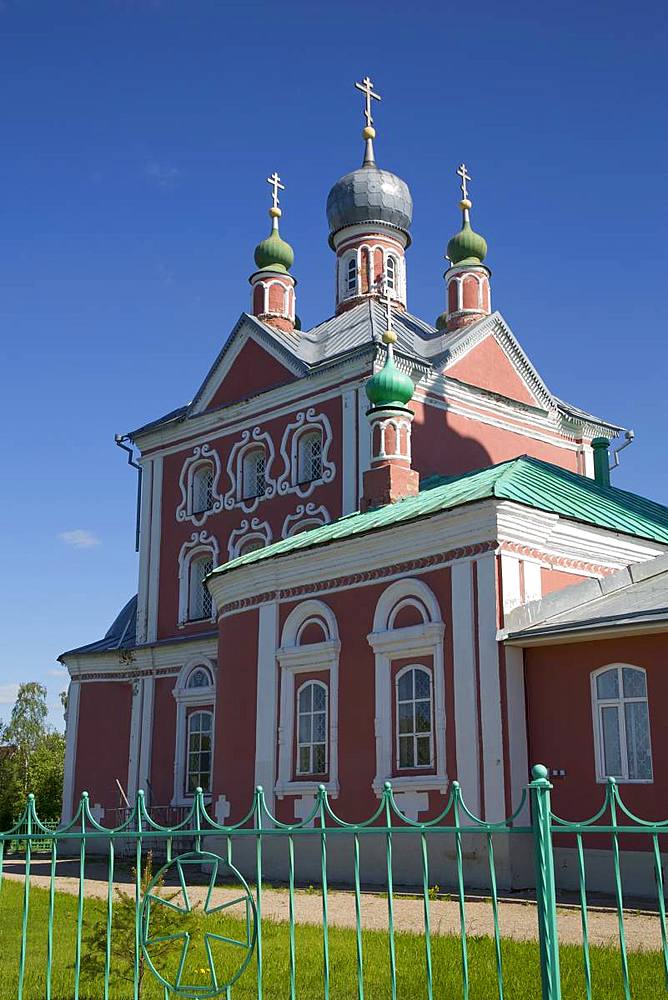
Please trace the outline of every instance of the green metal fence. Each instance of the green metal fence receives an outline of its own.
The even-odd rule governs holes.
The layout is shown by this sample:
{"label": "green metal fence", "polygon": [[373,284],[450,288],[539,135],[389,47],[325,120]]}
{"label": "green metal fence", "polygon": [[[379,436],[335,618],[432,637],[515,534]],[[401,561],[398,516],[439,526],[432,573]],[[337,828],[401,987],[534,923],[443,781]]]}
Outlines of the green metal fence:
{"label": "green metal fence", "polygon": [[[110,830],[94,818],[85,792],[73,820],[56,831],[38,818],[32,797],[16,827],[0,835],[0,998],[70,1000],[157,997],[316,1000],[402,998],[544,997],[621,997],[668,996],[668,948],[660,837],[668,834],[668,824],[640,820],[624,806],[613,778],[609,780],[602,809],[586,821],[570,822],[553,814],[547,769],[537,764],[516,813],[501,823],[485,823],[469,811],[455,781],[441,815],[426,823],[402,815],[388,782],[376,813],[364,822],[349,824],[336,815],[323,786],[317,794],[311,815],[298,824],[284,824],[269,813],[262,789],[257,788],[249,814],[236,825],[214,822],[199,791],[187,816],[173,827],[162,826],[147,809],[141,791],[134,808],[122,824]],[[661,943],[651,952],[628,954],[627,923],[623,883],[624,853],[641,841],[654,864],[655,916]],[[499,889],[499,850],[505,858],[533,851],[533,887],[526,895],[524,941],[503,932],[508,906]],[[609,891],[618,939],[613,949],[591,944],[588,856],[603,849],[609,852]],[[576,858],[575,898],[581,930],[576,945],[560,944],[554,853],[566,850]],[[471,909],[487,906],[491,917],[486,936],[471,932]],[[447,859],[452,859],[450,887],[434,884]],[[383,881],[368,885],[366,860],[372,856]],[[369,928],[368,913],[384,908],[383,928]],[[455,933],[444,934],[441,924],[448,912],[456,914]],[[349,905],[350,919],[331,919],[342,898]],[[469,876],[475,852],[477,895],[471,895]],[[419,876],[406,888],[407,858]],[[329,887],[334,857],[341,890]],[[307,856],[311,881],[300,877],[302,855]],[[129,874],[121,859],[129,851],[134,869]],[[341,879],[341,858],[349,860],[348,876]],[[480,864],[484,864],[486,889],[481,891]],[[116,889],[122,878],[129,882],[126,892]],[[478,853],[466,848],[473,837]],[[154,870],[146,872],[150,852]],[[308,903],[307,920],[299,914]]]}

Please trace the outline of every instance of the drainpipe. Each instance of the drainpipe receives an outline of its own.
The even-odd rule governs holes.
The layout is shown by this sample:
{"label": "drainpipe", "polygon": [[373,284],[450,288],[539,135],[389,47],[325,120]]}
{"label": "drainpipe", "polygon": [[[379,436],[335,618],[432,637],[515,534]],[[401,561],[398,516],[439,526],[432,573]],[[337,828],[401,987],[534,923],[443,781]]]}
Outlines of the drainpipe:
{"label": "drainpipe", "polygon": [[128,454],[128,464],[132,467],[138,470],[137,483],[136,518],[135,543],[135,551],[138,552],[140,547],[140,527],[141,505],[142,469],[141,465],[135,461],[133,448],[124,443],[129,439],[128,435],[115,434],[115,443]]}
{"label": "drainpipe", "polygon": [[625,432],[625,441],[623,443],[613,450],[611,470],[617,468],[620,464],[619,453],[625,448],[634,442],[635,432],[631,429]]}
{"label": "drainpipe", "polygon": [[599,485],[606,486],[610,486],[610,477],[609,454],[610,440],[604,437],[597,437],[591,440],[591,446],[593,450],[594,466],[594,479]]}

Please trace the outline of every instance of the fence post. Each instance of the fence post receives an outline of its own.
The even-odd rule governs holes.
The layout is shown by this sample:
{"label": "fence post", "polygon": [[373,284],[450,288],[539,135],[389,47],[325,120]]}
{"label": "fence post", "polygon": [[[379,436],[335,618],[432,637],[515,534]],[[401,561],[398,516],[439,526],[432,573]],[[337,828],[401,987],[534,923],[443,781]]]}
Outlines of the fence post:
{"label": "fence post", "polygon": [[561,993],[554,865],[551,829],[551,784],[548,779],[548,770],[544,765],[538,764],[532,768],[533,781],[529,785],[532,807],[532,819],[536,873],[537,912],[541,967],[542,995],[543,1000],[561,1000]]}

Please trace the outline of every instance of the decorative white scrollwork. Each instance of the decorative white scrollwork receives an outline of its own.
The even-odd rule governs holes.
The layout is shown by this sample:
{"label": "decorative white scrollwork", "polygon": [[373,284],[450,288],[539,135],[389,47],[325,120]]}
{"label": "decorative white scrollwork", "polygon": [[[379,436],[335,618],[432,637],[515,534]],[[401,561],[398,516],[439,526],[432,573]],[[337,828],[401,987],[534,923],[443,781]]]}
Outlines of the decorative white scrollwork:
{"label": "decorative white scrollwork", "polygon": [[176,519],[180,522],[189,520],[196,526],[203,525],[207,517],[222,510],[223,506],[223,498],[219,491],[220,478],[222,470],[218,452],[206,443],[194,448],[192,454],[185,460],[180,474],[179,483],[181,499],[176,511]]}
{"label": "decorative white scrollwork", "polygon": [[301,504],[297,506],[294,514],[288,515],[285,519],[282,530],[282,537],[285,538],[312,527],[318,527],[331,522],[330,514],[323,505],[318,506],[313,502],[305,504]]}
{"label": "decorative white scrollwork", "polygon": [[[240,439],[232,447],[227,464],[227,472],[230,486],[225,494],[223,502],[226,510],[231,510],[238,505],[247,513],[253,512],[261,500],[269,499],[276,493],[276,483],[271,473],[275,455],[275,449],[270,435],[256,426],[252,431],[248,429],[243,432]],[[245,490],[244,475],[244,460],[252,451],[263,449],[263,466],[262,489]]]}
{"label": "decorative white scrollwork", "polygon": [[263,547],[270,544],[272,537],[272,531],[267,521],[261,521],[257,516],[249,519],[243,519],[239,527],[231,532],[228,542],[228,556],[230,560],[238,556],[242,547],[246,547],[248,543],[257,541],[259,543],[256,547]]}
{"label": "decorative white scrollwork", "polygon": [[[316,486],[333,481],[336,471],[335,464],[329,460],[329,451],[333,436],[330,421],[325,414],[316,414],[315,408],[311,406],[308,410],[298,413],[295,420],[286,426],[281,442],[280,450],[283,461],[283,470],[277,482],[277,490],[280,495],[286,495],[293,492],[304,498],[311,495]],[[300,481],[300,443],[315,430],[320,434],[319,476]]]}

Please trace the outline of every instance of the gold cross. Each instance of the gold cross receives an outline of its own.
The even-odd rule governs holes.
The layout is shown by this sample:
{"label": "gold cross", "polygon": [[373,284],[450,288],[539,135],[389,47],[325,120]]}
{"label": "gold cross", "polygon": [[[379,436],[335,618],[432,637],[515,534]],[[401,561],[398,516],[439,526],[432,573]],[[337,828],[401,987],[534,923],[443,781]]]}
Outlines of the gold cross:
{"label": "gold cross", "polygon": [[279,175],[275,171],[271,176],[267,178],[267,183],[272,186],[273,209],[277,209],[279,204],[278,190],[285,190],[285,186],[281,182]]}
{"label": "gold cross", "polygon": [[472,179],[467,170],[466,166],[463,162],[456,172],[458,176],[460,176],[462,181],[461,185],[461,189],[464,199],[468,199],[467,181],[469,181]]}
{"label": "gold cross", "polygon": [[372,99],[380,101],[381,97],[373,91],[373,83],[367,75],[361,83],[356,82],[355,87],[365,94],[365,108],[364,113],[367,127],[371,127],[373,123],[371,108]]}

